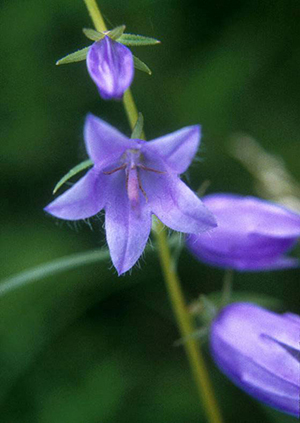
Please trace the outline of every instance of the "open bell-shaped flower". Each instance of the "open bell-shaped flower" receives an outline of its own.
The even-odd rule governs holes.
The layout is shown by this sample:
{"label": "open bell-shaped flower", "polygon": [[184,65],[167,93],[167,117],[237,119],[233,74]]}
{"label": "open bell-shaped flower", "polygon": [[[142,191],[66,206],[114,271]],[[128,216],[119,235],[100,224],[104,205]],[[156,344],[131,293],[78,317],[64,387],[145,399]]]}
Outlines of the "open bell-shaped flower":
{"label": "open bell-shaped flower", "polygon": [[130,50],[122,44],[105,35],[103,38],[93,43],[88,52],[87,57],[87,68],[91,77],[97,86],[99,93],[103,99],[121,99],[124,93],[130,86],[132,82],[134,74],[134,65],[133,56]]}
{"label": "open bell-shaped flower", "polygon": [[274,203],[253,197],[246,197],[229,194],[212,194],[203,198],[204,203],[216,217],[219,226],[208,234],[200,234],[187,237],[187,245],[191,252],[201,261],[219,267],[235,269],[241,271],[258,271],[297,267],[300,261],[295,258],[288,257],[284,254],[294,246],[300,234],[300,215]]}
{"label": "open bell-shaped flower", "polygon": [[239,387],[255,398],[281,411],[300,417],[300,405],[299,401],[300,383],[299,374],[300,352],[299,336],[300,330],[300,316],[289,313],[280,315],[266,310],[250,303],[234,303],[224,308],[212,323],[210,337],[210,346],[214,360],[223,373]]}
{"label": "open bell-shaped flower", "polygon": [[93,115],[88,115],[85,123],[84,134],[87,152],[94,165],[76,184],[46,207],[46,211],[59,218],[69,220],[85,219],[97,214],[101,209],[105,209],[105,225],[107,241],[113,263],[119,274],[126,272],[134,265],[143,252],[151,230],[152,214],[156,215],[162,222],[173,230],[189,233],[199,233],[216,226],[215,218],[196,195],[177,176],[186,171],[196,153],[200,140],[200,126],[187,127],[173,133],[148,142],[138,139],[130,139],[108,124]]}

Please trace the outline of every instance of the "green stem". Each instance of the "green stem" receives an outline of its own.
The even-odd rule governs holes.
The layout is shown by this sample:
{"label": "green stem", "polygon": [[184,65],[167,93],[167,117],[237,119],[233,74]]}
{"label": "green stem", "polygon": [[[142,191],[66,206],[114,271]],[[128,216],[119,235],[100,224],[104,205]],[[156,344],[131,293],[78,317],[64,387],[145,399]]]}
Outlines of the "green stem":
{"label": "green stem", "polygon": [[175,315],[176,316],[180,332],[182,338],[185,339],[184,345],[200,398],[203,402],[208,418],[211,423],[221,423],[222,419],[212,386],[198,342],[191,336],[195,331],[192,320],[185,303],[178,276],[175,270],[167,240],[167,235],[163,225],[160,221],[157,227],[156,234],[159,250],[159,256],[169,294]]}
{"label": "green stem", "polygon": [[233,269],[226,269],[224,274],[223,285],[221,303],[221,307],[224,307],[230,303],[231,298],[232,294],[233,274]]}
{"label": "green stem", "polygon": [[[166,232],[162,223],[158,222],[155,232],[159,249],[159,256],[166,284],[173,308],[178,324],[180,332],[182,338],[186,338],[187,340],[184,345],[193,375],[195,380],[199,395],[204,405],[208,418],[211,423],[221,423],[222,420],[209,377],[198,343],[191,336],[195,329],[194,329],[191,318],[187,310],[181,288],[179,279],[172,261],[170,250],[168,245]],[[131,129],[133,129],[138,117],[137,109],[130,90],[127,90],[123,98],[123,102],[126,114],[128,118]],[[106,29],[101,13],[94,0],[84,0],[97,31],[105,31]]]}
{"label": "green stem", "polygon": [[95,0],[84,0],[85,3],[91,18],[95,27],[97,31],[102,32],[107,31],[107,28],[104,21],[101,13],[99,9]]}

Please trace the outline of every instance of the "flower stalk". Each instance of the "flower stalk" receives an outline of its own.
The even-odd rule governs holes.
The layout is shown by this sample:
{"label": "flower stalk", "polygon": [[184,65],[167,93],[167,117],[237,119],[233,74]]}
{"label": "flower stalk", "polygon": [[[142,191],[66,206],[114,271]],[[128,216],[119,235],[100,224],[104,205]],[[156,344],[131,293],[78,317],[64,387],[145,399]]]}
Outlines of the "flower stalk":
{"label": "flower stalk", "polygon": [[[174,266],[167,240],[166,232],[162,223],[158,221],[155,233],[158,245],[159,256],[163,273],[172,305],[179,327],[181,337],[187,339],[186,343],[184,344],[186,352],[196,384],[200,398],[203,402],[208,418],[211,423],[222,423],[222,419],[205,364],[197,341],[190,336],[194,331],[192,320],[188,312],[180,285],[180,281]],[[138,113],[131,91],[128,89],[125,93],[123,99],[123,104],[131,129],[133,129],[138,118]],[[97,31],[103,32],[107,29],[100,11],[95,0],[84,0],[89,13]]]}
{"label": "flower stalk", "polygon": [[207,369],[200,349],[199,342],[191,336],[196,330],[193,326],[192,319],[187,309],[181,288],[180,281],[173,262],[167,240],[166,232],[162,223],[158,221],[156,231],[156,235],[158,246],[158,250],[160,261],[169,295],[182,339],[186,339],[184,346],[195,381],[200,398],[203,402],[208,419],[212,423],[221,423],[222,420],[218,405],[215,398],[212,385],[210,381]]}

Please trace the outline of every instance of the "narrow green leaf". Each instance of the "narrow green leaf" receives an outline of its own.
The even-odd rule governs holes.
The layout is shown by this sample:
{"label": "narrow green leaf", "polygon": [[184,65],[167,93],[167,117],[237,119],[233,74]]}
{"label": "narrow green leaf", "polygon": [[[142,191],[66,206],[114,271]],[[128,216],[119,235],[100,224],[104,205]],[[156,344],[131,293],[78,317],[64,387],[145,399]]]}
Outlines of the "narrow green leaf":
{"label": "narrow green leaf", "polygon": [[64,57],[56,62],[56,65],[60,65],[65,64],[82,61],[86,59],[87,54],[90,47],[91,46],[89,46],[82,49],[68,55]]}
{"label": "narrow green leaf", "polygon": [[6,279],[1,281],[0,288],[0,297],[22,286],[33,283],[38,280],[61,273],[62,272],[105,260],[109,259],[109,254],[108,250],[99,250],[101,249],[75,254],[54,260],[48,263],[45,263],[12,276]]}
{"label": "narrow green leaf", "polygon": [[73,168],[65,175],[64,175],[56,185],[53,191],[53,194],[55,194],[60,187],[71,178],[78,173],[89,167],[93,165],[93,162],[89,159],[87,160],[82,162]]}
{"label": "narrow green leaf", "polygon": [[87,28],[83,28],[83,32],[85,36],[89,39],[93,41],[98,41],[104,38],[105,34],[104,34],[93,29]]}
{"label": "narrow green leaf", "polygon": [[127,46],[142,46],[155,45],[160,43],[160,41],[156,39],[149,37],[142,36],[133,34],[128,34],[124,33],[117,41]]}
{"label": "narrow green leaf", "polygon": [[132,132],[131,138],[134,139],[140,139],[141,137],[142,131],[143,133],[144,119],[142,113],[139,112],[137,121]]}
{"label": "narrow green leaf", "polygon": [[110,38],[114,40],[118,40],[119,42],[119,39],[123,34],[126,27],[124,26],[126,25],[121,25],[111,30],[106,33]]}
{"label": "narrow green leaf", "polygon": [[148,73],[150,76],[152,73],[152,72],[147,65],[138,58],[135,56],[133,56],[134,62],[134,67],[139,70]]}
{"label": "narrow green leaf", "polygon": [[[1,280],[0,283],[0,298],[24,286],[34,284],[34,282],[53,276],[66,271],[75,269],[99,262],[103,262],[110,258],[109,251],[106,249],[96,249],[85,252],[77,253],[64,257],[59,258],[43,264],[30,268]],[[149,244],[148,244],[145,251],[149,253],[151,258],[154,254],[156,248]],[[127,278],[128,283],[131,284],[131,282],[135,283],[144,277],[144,276],[137,278]],[[170,247],[173,248],[178,241],[173,237],[169,242]],[[122,284],[112,285],[112,289],[120,289],[124,285],[124,281]],[[108,282],[111,283],[111,275]],[[74,284],[71,280],[69,284]]]}

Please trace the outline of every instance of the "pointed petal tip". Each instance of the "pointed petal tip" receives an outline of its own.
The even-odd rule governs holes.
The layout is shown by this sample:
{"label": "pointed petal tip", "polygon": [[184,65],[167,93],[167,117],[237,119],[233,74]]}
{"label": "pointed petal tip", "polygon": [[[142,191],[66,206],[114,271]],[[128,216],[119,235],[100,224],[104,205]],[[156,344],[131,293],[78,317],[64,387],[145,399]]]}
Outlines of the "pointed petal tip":
{"label": "pointed petal tip", "polygon": [[96,119],[100,119],[96,117],[93,113],[89,112],[88,112],[85,119],[85,123],[90,120]]}
{"label": "pointed petal tip", "polygon": [[204,225],[200,233],[209,232],[214,231],[218,226],[216,218],[215,219],[214,215],[209,212],[205,217],[205,219],[204,219],[207,226],[205,227]]}
{"label": "pointed petal tip", "polygon": [[114,262],[112,258],[111,256],[111,258],[113,265],[117,272],[118,276],[119,277],[124,275],[134,267],[138,260],[137,259],[134,263],[126,261],[127,260],[119,260],[118,262]]}
{"label": "pointed petal tip", "polygon": [[70,220],[64,216],[61,216],[60,213],[55,210],[56,208],[52,206],[55,200],[49,204],[45,207],[43,208],[44,212],[45,212],[53,217],[66,220]]}
{"label": "pointed petal tip", "polygon": [[51,203],[47,205],[47,206],[43,208],[44,212],[47,212],[45,213],[49,214],[54,217],[59,217],[57,218],[61,217],[55,214],[55,207],[53,208],[52,206],[53,202],[51,202]]}
{"label": "pointed petal tip", "polygon": [[191,125],[190,128],[193,128],[199,132],[201,131],[201,125],[199,124],[193,124],[195,125]]}
{"label": "pointed petal tip", "polygon": [[191,132],[195,134],[193,135],[198,138],[198,145],[197,149],[199,147],[201,139],[202,131],[201,125],[197,124],[190,127],[191,128]]}
{"label": "pointed petal tip", "polygon": [[115,268],[117,272],[118,276],[119,277],[125,274],[129,269],[124,268],[122,267],[118,267],[114,265]]}
{"label": "pointed petal tip", "polygon": [[203,220],[206,224],[208,226],[204,227],[200,233],[212,231],[218,227],[218,223],[216,218],[214,214],[211,211],[203,202],[199,197],[199,201],[201,202],[201,206],[203,214]]}
{"label": "pointed petal tip", "polygon": [[191,125],[184,128],[187,130],[191,130],[190,131],[195,133],[196,134],[198,133],[200,136],[201,132],[201,125],[199,124],[193,124],[195,125]]}
{"label": "pointed petal tip", "polygon": [[210,224],[212,229],[214,229],[218,227],[218,224],[216,219],[214,215],[212,214],[211,213],[210,220]]}

